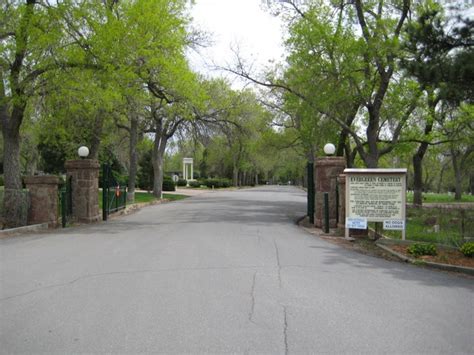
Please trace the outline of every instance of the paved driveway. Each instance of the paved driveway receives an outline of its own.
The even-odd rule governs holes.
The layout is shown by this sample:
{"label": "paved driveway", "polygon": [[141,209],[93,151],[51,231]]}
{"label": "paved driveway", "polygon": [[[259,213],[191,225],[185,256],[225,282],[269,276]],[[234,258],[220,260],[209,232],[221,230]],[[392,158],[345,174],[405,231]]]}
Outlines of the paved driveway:
{"label": "paved driveway", "polygon": [[265,187],[246,190],[207,193],[183,201],[149,207],[129,216],[96,225],[1,240],[0,353],[127,353],[150,352],[177,353],[428,353],[474,353],[473,299],[474,284],[472,279],[361,255],[318,239],[295,226],[294,220],[305,213],[305,193],[293,187]]}

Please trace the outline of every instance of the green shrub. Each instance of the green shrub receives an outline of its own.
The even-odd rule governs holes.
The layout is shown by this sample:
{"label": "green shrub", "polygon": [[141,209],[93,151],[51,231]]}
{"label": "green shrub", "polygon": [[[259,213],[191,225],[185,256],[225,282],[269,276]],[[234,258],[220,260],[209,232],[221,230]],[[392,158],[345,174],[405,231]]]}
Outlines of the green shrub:
{"label": "green shrub", "polygon": [[227,188],[228,187],[232,186],[232,181],[228,179],[219,179],[219,187]]}
{"label": "green shrub", "polygon": [[207,179],[203,181],[203,184],[210,188],[214,187],[215,188],[224,188],[229,187],[232,185],[232,181],[228,179],[222,178],[220,179]]}
{"label": "green shrub", "polygon": [[144,152],[141,157],[139,161],[139,168],[137,174],[137,184],[139,188],[150,191],[153,190],[153,181],[154,177],[152,161],[152,154],[151,149]]}
{"label": "green shrub", "polygon": [[190,181],[189,184],[190,187],[196,188],[200,188],[201,184],[199,181]]}
{"label": "green shrub", "polygon": [[171,177],[167,176],[164,176],[163,180],[162,189],[164,191],[174,191],[176,190],[174,181],[173,181]]}
{"label": "green shrub", "polygon": [[218,179],[207,179],[203,181],[203,184],[207,186],[209,188],[217,188],[218,183]]}
{"label": "green shrub", "polygon": [[4,186],[4,179],[3,175],[0,175],[0,186]]}
{"label": "green shrub", "polygon": [[127,186],[128,184],[128,175],[122,174],[116,171],[112,171],[112,174],[117,184],[118,184],[121,186]]}
{"label": "green shrub", "polygon": [[426,255],[437,255],[437,250],[435,245],[430,243],[431,244],[427,244],[415,243],[411,245],[410,245],[407,250],[409,254],[410,254],[416,257]]}
{"label": "green shrub", "polygon": [[177,182],[177,186],[182,187],[187,186],[187,181],[184,179],[179,179]]}
{"label": "green shrub", "polygon": [[474,242],[467,242],[460,247],[460,251],[467,257],[474,257]]}

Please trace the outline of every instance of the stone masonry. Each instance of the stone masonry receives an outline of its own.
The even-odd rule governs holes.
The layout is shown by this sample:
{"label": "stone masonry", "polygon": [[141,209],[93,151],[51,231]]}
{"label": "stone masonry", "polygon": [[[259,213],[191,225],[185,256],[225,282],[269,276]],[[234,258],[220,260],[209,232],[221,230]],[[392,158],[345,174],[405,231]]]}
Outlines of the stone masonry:
{"label": "stone masonry", "polygon": [[28,224],[33,224],[48,223],[50,227],[56,227],[58,220],[58,190],[59,178],[55,176],[31,176],[29,177],[25,177],[24,180],[26,187],[29,191],[30,195],[30,206],[28,212]]}
{"label": "stone masonry", "polygon": [[83,159],[81,160],[75,160],[67,161],[65,165],[67,173],[67,178],[72,177],[72,209],[73,219],[78,222],[85,223],[92,223],[100,220],[99,203],[98,199],[99,191],[99,170],[100,166],[97,160]]}
{"label": "stone masonry", "polygon": [[342,174],[345,168],[345,157],[320,157],[315,160],[314,168],[315,186],[316,199],[315,200],[315,217],[314,219],[316,227],[321,228],[324,226],[324,192],[329,192],[329,222],[330,228],[336,228],[336,215],[337,211],[336,200],[336,180],[339,175]]}

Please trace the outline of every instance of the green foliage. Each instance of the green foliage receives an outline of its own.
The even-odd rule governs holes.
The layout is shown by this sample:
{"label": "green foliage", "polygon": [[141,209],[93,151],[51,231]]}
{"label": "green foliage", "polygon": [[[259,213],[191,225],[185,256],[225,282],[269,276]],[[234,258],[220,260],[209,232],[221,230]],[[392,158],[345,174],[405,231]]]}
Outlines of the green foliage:
{"label": "green foliage", "polygon": [[178,179],[177,183],[176,184],[177,186],[182,187],[187,186],[187,181],[184,179]]}
{"label": "green foliage", "polygon": [[206,185],[209,188],[226,188],[232,186],[232,181],[229,179],[222,178],[220,179],[208,179],[202,180],[202,184]]}
{"label": "green foliage", "polygon": [[4,186],[4,179],[3,175],[0,175],[0,186]]}
{"label": "green foliage", "polygon": [[437,250],[435,245],[433,244],[428,244],[414,243],[407,248],[408,253],[416,257],[422,256],[425,255],[437,255]]}
{"label": "green foliage", "polygon": [[[456,201],[454,198],[454,194],[442,193],[427,193],[423,193],[423,203],[450,203],[457,202],[474,203],[474,195],[463,195],[461,201]],[[413,192],[407,192],[407,203],[413,203]]]}
{"label": "green foliage", "polygon": [[199,181],[190,181],[189,184],[190,187],[196,188],[200,188],[201,186],[201,182]]}
{"label": "green foliage", "polygon": [[41,159],[40,164],[40,168],[46,173],[55,174],[64,172],[65,168],[66,154],[64,150],[64,146],[60,140],[58,139],[55,144],[50,144],[48,141],[42,140],[41,141],[37,148],[39,152]]}
{"label": "green foliage", "polygon": [[402,61],[403,65],[411,75],[415,76],[423,87],[438,88],[440,97],[453,103],[458,104],[464,100],[473,101],[474,91],[472,83],[474,79],[474,51],[472,47],[472,40],[474,33],[474,20],[458,18],[456,27],[448,25],[448,19],[444,17],[440,6],[434,3],[423,3],[419,7],[419,13],[418,18],[406,27],[407,41],[403,44],[409,55]]}
{"label": "green foliage", "polygon": [[467,257],[474,257],[474,242],[467,242],[460,247],[460,251]]}
{"label": "green foliage", "polygon": [[164,191],[175,191],[176,189],[175,184],[171,177],[167,176],[164,176],[163,180],[162,189]]}
{"label": "green foliage", "polygon": [[126,174],[121,174],[121,173],[116,171],[112,171],[113,176],[116,182],[121,186],[127,186],[128,184],[128,175]]}
{"label": "green foliage", "polygon": [[[438,208],[407,208],[406,238],[411,241],[441,244],[453,247],[459,247],[463,242],[465,238],[474,237],[474,209]],[[384,235],[388,236],[395,239],[401,239],[401,231],[384,230]],[[434,226],[435,222],[439,226],[439,230],[435,230]]]}
{"label": "green foliage", "polygon": [[139,160],[139,168],[137,176],[137,184],[139,188],[149,191],[153,190],[153,167],[151,159],[152,159],[152,154],[151,150],[146,150],[142,156]]}

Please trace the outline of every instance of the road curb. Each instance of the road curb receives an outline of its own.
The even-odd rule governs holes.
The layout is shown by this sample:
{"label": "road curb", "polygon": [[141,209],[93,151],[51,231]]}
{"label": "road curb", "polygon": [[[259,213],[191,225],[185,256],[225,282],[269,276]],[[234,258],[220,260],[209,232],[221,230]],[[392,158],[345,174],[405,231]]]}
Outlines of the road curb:
{"label": "road curb", "polygon": [[142,209],[142,208],[165,203],[171,202],[171,200],[167,199],[159,199],[151,201],[140,203],[134,203],[126,206],[126,208],[115,212],[110,214],[108,217],[111,219],[113,219],[117,218],[121,216],[125,216],[136,212]]}
{"label": "road curb", "polygon": [[44,230],[48,230],[49,226],[48,223],[41,223],[43,224],[38,224],[25,226],[14,228],[2,230],[0,230],[0,238],[3,238],[19,234],[30,232],[36,232]]}
{"label": "road curb", "polygon": [[450,271],[463,273],[468,274],[474,276],[474,268],[467,267],[461,266],[444,264],[426,261],[421,261],[417,259],[412,258],[397,252],[391,249],[390,247],[379,242],[374,243],[380,248],[406,262],[416,265],[421,265],[429,267],[446,271]]}

